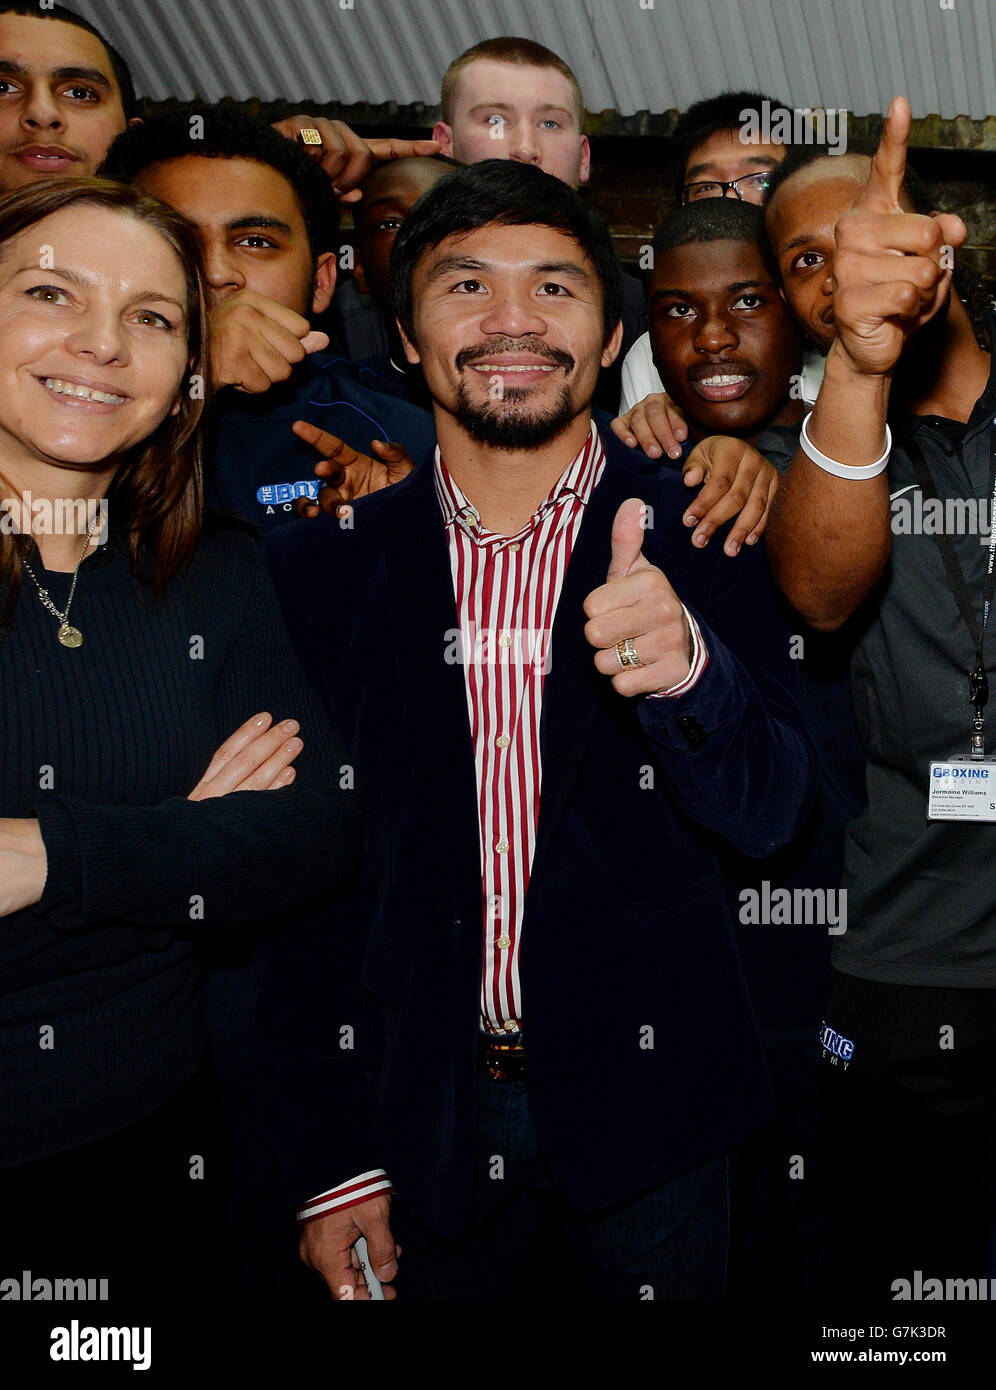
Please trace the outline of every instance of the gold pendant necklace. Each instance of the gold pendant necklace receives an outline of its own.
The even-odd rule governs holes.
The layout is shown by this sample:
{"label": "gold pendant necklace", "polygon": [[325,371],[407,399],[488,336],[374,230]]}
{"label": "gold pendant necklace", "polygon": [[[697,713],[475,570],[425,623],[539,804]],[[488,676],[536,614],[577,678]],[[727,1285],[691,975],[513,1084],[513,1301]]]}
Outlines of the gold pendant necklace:
{"label": "gold pendant necklace", "polygon": [[83,636],[79,629],[68,622],[68,616],[75,592],[80,567],[89,547],[97,520],[95,516],[87,532],[84,546],[76,563],[65,610],[61,612],[51,600],[47,589],[43,588],[27,561],[22,561],[22,566],[34,583],[40,600],[44,607],[58,619],[60,624],[57,635],[59,642],[66,648],[75,649],[83,644]]}

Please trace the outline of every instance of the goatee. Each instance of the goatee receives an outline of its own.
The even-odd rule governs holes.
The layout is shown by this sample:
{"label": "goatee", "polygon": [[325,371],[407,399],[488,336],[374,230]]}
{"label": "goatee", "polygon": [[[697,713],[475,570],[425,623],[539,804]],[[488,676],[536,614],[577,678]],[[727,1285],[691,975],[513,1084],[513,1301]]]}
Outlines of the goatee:
{"label": "goatee", "polygon": [[547,444],[567,428],[576,413],[567,384],[563,385],[558,401],[544,411],[528,413],[514,408],[516,404],[528,400],[530,392],[522,388],[508,387],[499,401],[487,400],[480,403],[472,402],[465,382],[461,381],[457,392],[453,414],[458,422],[476,442],[501,450],[535,449]]}

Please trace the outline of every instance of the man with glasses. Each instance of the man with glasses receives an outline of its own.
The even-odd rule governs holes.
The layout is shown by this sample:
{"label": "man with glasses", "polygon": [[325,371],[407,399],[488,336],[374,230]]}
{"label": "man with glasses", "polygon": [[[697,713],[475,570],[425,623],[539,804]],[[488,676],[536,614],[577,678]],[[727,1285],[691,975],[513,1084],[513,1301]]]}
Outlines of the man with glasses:
{"label": "man with glasses", "polygon": [[[717,197],[729,197],[761,206],[771,174],[785,156],[787,145],[743,140],[740,133],[749,130],[748,116],[760,117],[762,111],[782,108],[783,104],[758,92],[730,92],[695,103],[679,119],[671,139],[672,168],[677,199],[681,204]],[[654,364],[649,334],[645,334],[636,341],[623,360],[620,415],[625,415],[649,396],[666,394]],[[661,423],[655,430],[659,443],[670,457],[679,459],[687,432],[680,414],[666,400],[654,414]]]}
{"label": "man with glasses", "polygon": [[757,92],[740,91],[727,93],[695,103],[679,119],[671,139],[672,169],[677,197],[681,204],[721,195],[760,205],[763,201],[768,178],[784,157],[787,148],[784,144],[742,139],[742,133],[750,129],[747,116],[784,108],[784,104]]}
{"label": "man with glasses", "polygon": [[739,200],[757,205],[761,204],[770,181],[771,171],[766,170],[744,175],[730,181],[706,180],[693,181],[684,185],[682,192],[682,204],[717,197],[735,197]]}

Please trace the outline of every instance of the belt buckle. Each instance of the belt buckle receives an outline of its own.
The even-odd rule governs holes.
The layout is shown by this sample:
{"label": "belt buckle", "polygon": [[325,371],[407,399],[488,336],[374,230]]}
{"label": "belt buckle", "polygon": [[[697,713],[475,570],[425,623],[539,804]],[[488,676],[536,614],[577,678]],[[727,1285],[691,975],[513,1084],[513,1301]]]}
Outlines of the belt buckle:
{"label": "belt buckle", "polygon": [[521,1044],[489,1043],[484,1046],[484,1064],[491,1078],[500,1081],[511,1081],[523,1079],[525,1074],[525,1051]]}

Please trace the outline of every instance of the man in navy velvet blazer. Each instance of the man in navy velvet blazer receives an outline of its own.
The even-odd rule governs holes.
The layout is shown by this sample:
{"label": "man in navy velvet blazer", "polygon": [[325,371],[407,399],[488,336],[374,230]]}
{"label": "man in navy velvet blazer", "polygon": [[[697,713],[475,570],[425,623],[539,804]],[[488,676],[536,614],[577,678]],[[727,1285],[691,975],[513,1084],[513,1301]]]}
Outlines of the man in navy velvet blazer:
{"label": "man in navy velvet blazer", "polygon": [[762,553],[689,546],[682,481],[593,427],[589,408],[598,372],[619,350],[620,271],[606,227],[568,187],[529,165],[494,160],[451,173],[420,200],[400,231],[392,258],[392,300],[410,361],[420,361],[433,400],[438,449],[402,481],[345,511],[278,529],[267,543],[277,589],[301,658],[336,719],[365,808],[364,865],[349,906],[334,918],[306,923],[274,944],[264,1014],[277,1065],[277,1135],[302,1227],[302,1256],[341,1298],[367,1297],[353,1245],[363,1233],[374,1273],[407,1298],[722,1297],[728,1244],[728,1159],[733,1146],[770,1116],[770,1093],[715,855],[721,840],[758,857],[791,839],[809,804],[813,767],[794,704],[788,635],[775,615]]}

